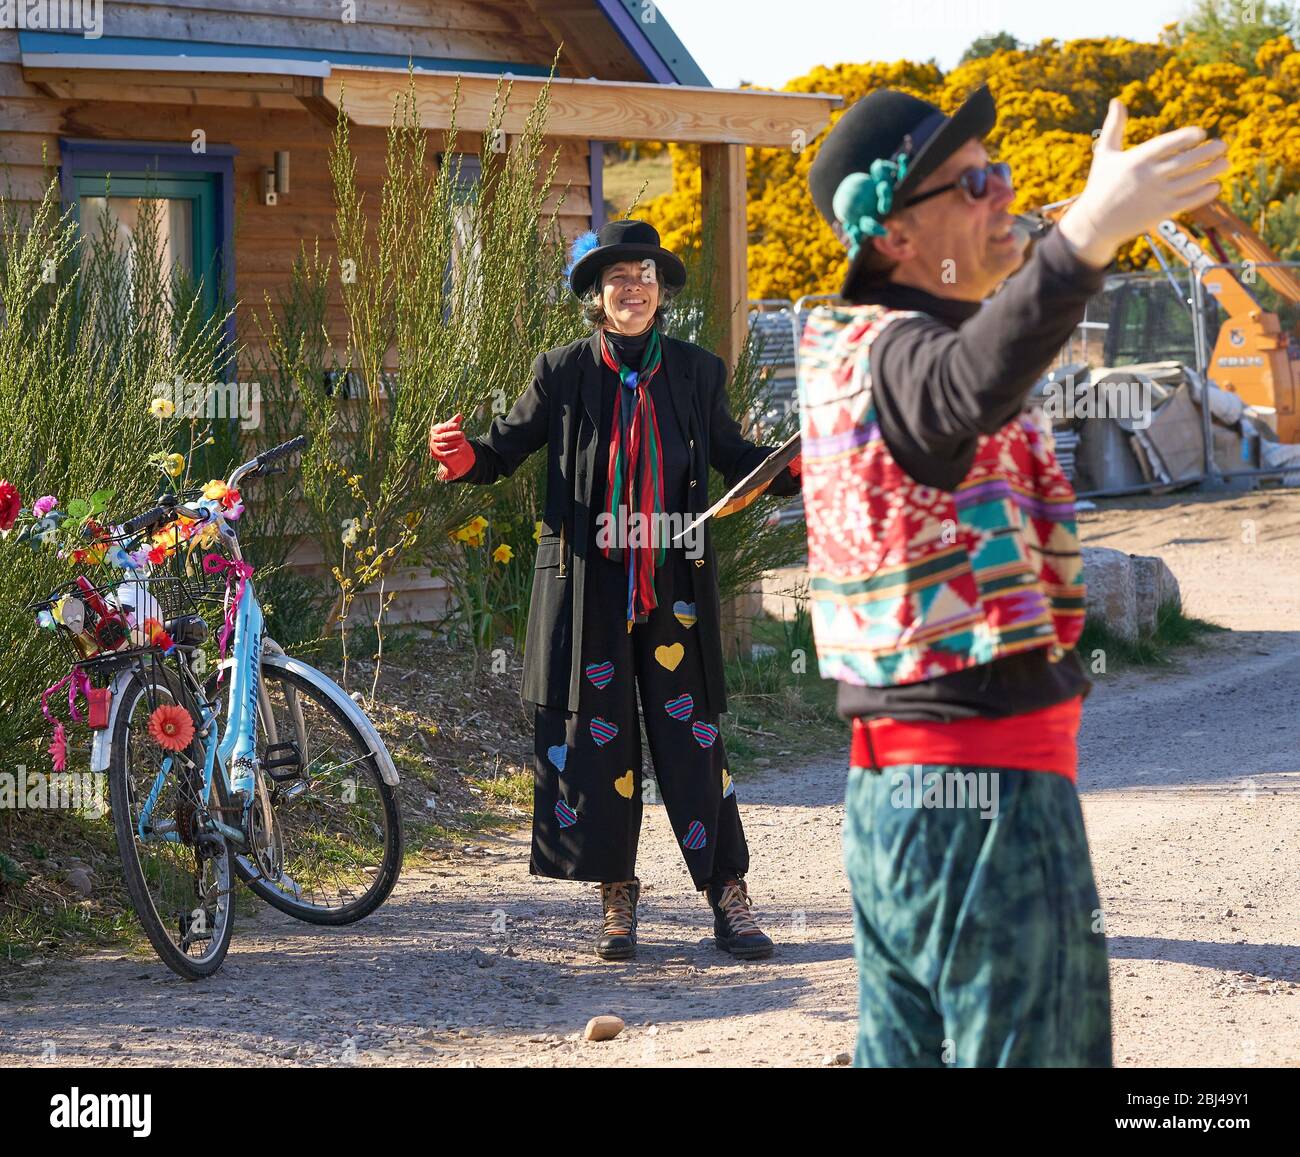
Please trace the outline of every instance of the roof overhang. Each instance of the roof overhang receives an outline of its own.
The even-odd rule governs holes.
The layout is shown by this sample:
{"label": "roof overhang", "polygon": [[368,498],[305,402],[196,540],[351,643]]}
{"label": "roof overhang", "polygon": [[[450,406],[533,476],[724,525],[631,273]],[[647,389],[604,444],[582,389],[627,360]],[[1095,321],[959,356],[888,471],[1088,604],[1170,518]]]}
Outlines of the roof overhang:
{"label": "roof overhang", "polygon": [[520,133],[538,97],[549,82],[547,135],[585,139],[666,141],[802,148],[823,130],[842,98],[827,94],[799,94],[646,83],[470,73],[333,65],[328,62],[231,57],[85,56],[80,54],[24,53],[22,60],[23,77],[52,97],[71,100],[140,101],[305,107],[331,122],[341,105],[353,124],[386,128],[391,125],[396,101],[412,89],[423,128],[442,131],[455,126],[464,132],[483,132],[492,126],[494,104],[504,100],[499,126],[506,134]]}
{"label": "roof overhang", "polygon": [[457,130],[479,133],[492,127],[494,106],[499,97],[504,103],[498,126],[508,134],[521,132],[540,93],[549,85],[546,135],[601,140],[632,140],[730,144],[763,147],[802,148],[821,132],[842,100],[840,96],[581,79],[508,76],[504,78],[449,72],[334,66],[322,82],[321,96],[332,106],[343,109],[352,123],[387,128],[392,122],[396,101],[412,89],[423,128],[448,130],[454,120]]}
{"label": "roof overhang", "polygon": [[283,60],[261,58],[135,55],[84,55],[77,53],[23,53],[22,62],[23,78],[51,97],[68,100],[157,102],[244,105],[295,108],[306,98],[319,97],[323,80],[329,75],[331,66],[325,61]]}

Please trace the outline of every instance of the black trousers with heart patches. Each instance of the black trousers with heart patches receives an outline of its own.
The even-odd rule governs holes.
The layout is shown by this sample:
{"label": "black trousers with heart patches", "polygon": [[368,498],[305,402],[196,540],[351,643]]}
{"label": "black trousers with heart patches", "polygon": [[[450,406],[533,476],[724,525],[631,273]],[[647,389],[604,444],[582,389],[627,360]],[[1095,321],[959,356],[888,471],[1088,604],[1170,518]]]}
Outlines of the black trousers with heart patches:
{"label": "black trousers with heart patches", "polygon": [[[587,564],[582,687],[577,714],[538,706],[535,715],[535,781],[531,874],[585,881],[613,882],[634,879],[643,805],[662,802],[696,889],[746,872],[749,857],[717,716],[708,712],[688,558],[681,549],[671,549],[656,573],[657,606],[646,622],[627,630],[625,566],[594,551]],[[638,693],[655,779],[643,778],[641,733],[637,707]]]}

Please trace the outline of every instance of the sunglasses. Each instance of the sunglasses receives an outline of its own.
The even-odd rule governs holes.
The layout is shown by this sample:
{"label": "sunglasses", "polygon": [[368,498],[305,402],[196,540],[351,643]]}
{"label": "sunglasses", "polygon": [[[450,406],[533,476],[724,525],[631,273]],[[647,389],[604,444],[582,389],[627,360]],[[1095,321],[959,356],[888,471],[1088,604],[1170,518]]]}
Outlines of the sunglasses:
{"label": "sunglasses", "polygon": [[910,198],[905,203],[905,207],[910,207],[957,188],[961,188],[972,201],[979,201],[988,195],[990,178],[995,177],[1009,188],[1012,186],[1012,176],[1010,164],[1003,162],[996,162],[980,167],[972,167],[962,172],[955,181]]}

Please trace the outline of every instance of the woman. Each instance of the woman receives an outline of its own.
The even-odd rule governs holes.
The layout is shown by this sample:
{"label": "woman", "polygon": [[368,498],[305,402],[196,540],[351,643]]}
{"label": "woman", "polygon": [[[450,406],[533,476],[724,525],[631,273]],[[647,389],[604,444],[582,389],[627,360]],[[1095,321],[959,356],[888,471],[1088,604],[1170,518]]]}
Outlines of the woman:
{"label": "woman", "polygon": [[[725,363],[706,350],[663,334],[664,307],[686,282],[685,268],[648,223],[622,219],[577,242],[569,278],[593,335],[538,356],[528,391],[480,438],[466,438],[457,417],[431,426],[430,449],[442,479],[488,484],[513,473],[534,450],[548,447],[547,488],[526,639],[522,697],[535,705],[535,795],[530,873],[600,883],[605,920],[595,951],[606,960],[635,955],[639,888],[634,869],[642,810],[642,765],[636,695],[639,689],[656,780],[692,879],[714,910],[716,944],[743,959],[769,956],[774,946],[752,918],[744,876],[750,862],[717,720],[726,709],[716,563],[707,528],[701,550],[638,536],[630,514],[677,516],[677,528],[708,508],[708,466],[713,465],[733,484],[773,451],[745,440],[728,409]],[[777,477],[771,492],[786,496],[798,492],[797,462]]]}

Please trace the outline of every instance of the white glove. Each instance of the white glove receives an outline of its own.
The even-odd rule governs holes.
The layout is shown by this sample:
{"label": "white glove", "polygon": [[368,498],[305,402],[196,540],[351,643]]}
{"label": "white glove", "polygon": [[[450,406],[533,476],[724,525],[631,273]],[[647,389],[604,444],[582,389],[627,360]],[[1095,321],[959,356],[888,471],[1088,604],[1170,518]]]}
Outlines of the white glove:
{"label": "white glove", "polygon": [[1207,140],[1204,128],[1189,126],[1160,135],[1124,151],[1122,142],[1127,113],[1123,103],[1113,98],[1097,143],[1085,188],[1060,221],[1057,229],[1083,261],[1098,268],[1109,264],[1121,244],[1154,228],[1160,221],[1217,199],[1222,188],[1215,178],[1228,169],[1223,140]]}

